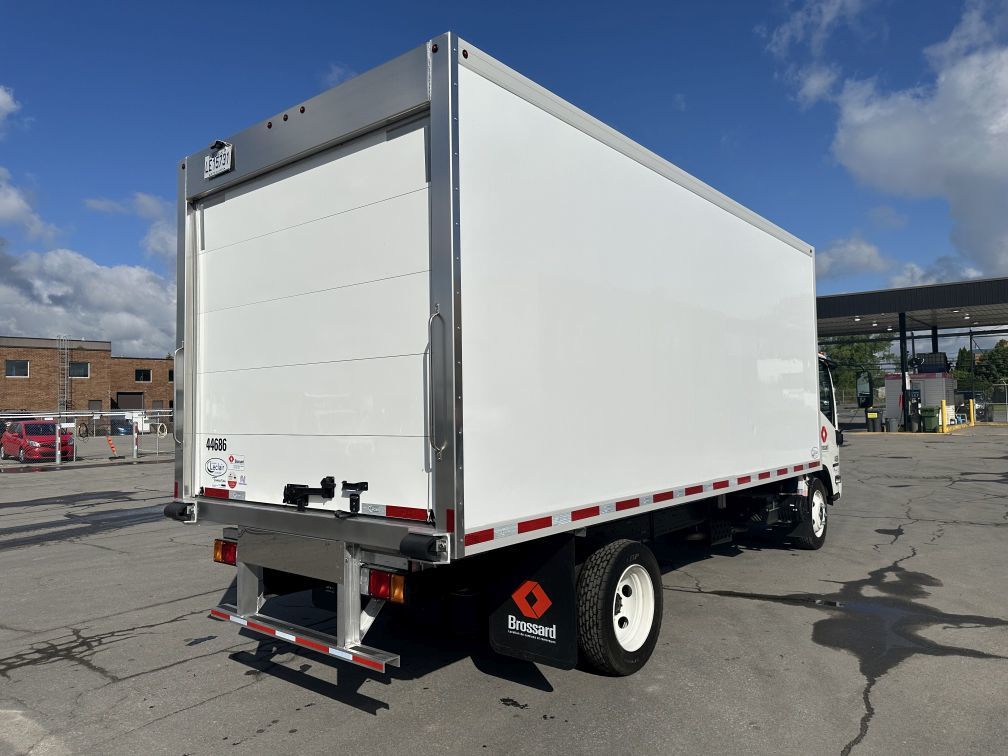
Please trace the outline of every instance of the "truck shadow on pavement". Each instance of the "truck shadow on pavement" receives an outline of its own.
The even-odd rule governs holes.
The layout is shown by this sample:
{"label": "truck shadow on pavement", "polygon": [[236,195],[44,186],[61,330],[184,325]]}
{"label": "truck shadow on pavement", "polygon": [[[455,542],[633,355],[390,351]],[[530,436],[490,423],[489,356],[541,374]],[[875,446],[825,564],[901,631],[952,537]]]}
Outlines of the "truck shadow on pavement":
{"label": "truck shadow on pavement", "polygon": [[[387,686],[398,680],[419,680],[447,666],[467,660],[481,673],[540,691],[553,692],[554,688],[540,667],[534,663],[496,654],[490,648],[482,615],[469,623],[471,632],[462,634],[447,632],[446,626],[467,623],[449,622],[435,610],[418,610],[386,605],[367,634],[365,644],[392,650],[401,655],[401,667],[390,667],[382,674],[335,660],[328,656],[244,629],[239,630],[240,636],[259,642],[254,651],[240,650],[229,655],[230,659],[249,668],[246,674],[252,677],[269,676],[373,715],[390,704],[359,692],[368,680]],[[336,634],[333,616],[313,607],[307,591],[271,599],[264,612],[321,632]],[[709,548],[676,541],[664,543],[655,547],[663,572],[684,567],[712,556]],[[314,664],[337,669],[338,681],[334,683],[309,674]],[[220,603],[235,603],[236,587],[233,581]],[[731,547],[717,551],[719,555],[743,555],[742,549]],[[598,673],[580,664],[577,669],[593,675]],[[765,545],[769,548],[780,548],[774,543]],[[754,541],[748,550],[758,547]]]}
{"label": "truck shadow on pavement", "polygon": [[[947,630],[1008,627],[1008,619],[946,612],[920,602],[943,583],[932,575],[907,569],[902,564],[918,555],[913,546],[911,553],[872,571],[865,578],[835,583],[837,590],[820,594],[776,594],[710,589],[687,570],[691,565],[715,556],[743,557],[750,550],[791,550],[786,542],[754,536],[743,536],[735,545],[713,549],[679,542],[661,542],[654,548],[666,581],[673,575],[685,576],[692,585],[663,585],[665,591],[780,604],[820,612],[827,615],[813,624],[812,639],[817,645],[853,654],[865,681],[862,695],[864,710],[857,733],[842,751],[846,755],[866,737],[875,711],[870,694],[878,680],[905,660],[917,655],[999,660],[1008,658],[965,646],[938,643],[925,636],[932,627]],[[256,650],[232,653],[230,659],[249,667],[248,676],[268,675],[373,715],[390,705],[359,692],[367,680],[387,686],[397,680],[418,680],[442,668],[467,659],[482,673],[551,693],[554,688],[536,664],[493,654],[484,637],[450,635],[441,624],[399,607],[387,607],[379,616],[365,640],[369,645],[397,650],[402,656],[401,668],[390,667],[385,675],[335,661],[326,656],[242,629],[243,636],[260,641]],[[332,618],[315,610],[306,595],[294,594],[283,599],[302,625],[333,633]],[[334,684],[307,674],[313,663],[337,668],[339,680]],[[276,658],[293,654],[303,662],[296,669],[287,657],[282,663]]]}
{"label": "truck shadow on pavement", "polygon": [[[443,615],[439,624],[435,613],[386,605],[367,634],[365,644],[392,650],[401,655],[401,667],[388,666],[383,674],[335,660],[327,655],[243,629],[238,634],[259,643],[253,651],[240,650],[229,655],[230,659],[249,668],[245,674],[251,677],[268,676],[373,715],[390,708],[388,703],[359,692],[367,681],[389,686],[399,680],[419,680],[443,668],[468,659],[481,673],[550,693],[554,689],[541,670],[533,663],[500,656],[491,651],[485,638],[478,635],[459,635],[446,632]],[[319,610],[312,606],[308,591],[272,599],[267,612],[323,633],[336,634],[335,621],[331,614]],[[309,674],[315,664],[335,669],[339,677],[335,683]],[[234,582],[220,602],[234,603],[235,587]]]}
{"label": "truck shadow on pavement", "polygon": [[[390,709],[389,704],[360,692],[361,687],[370,680],[387,686],[398,680],[419,680],[447,666],[467,659],[481,673],[540,691],[553,692],[554,688],[537,664],[496,654],[490,648],[481,615],[470,623],[472,632],[462,634],[446,632],[446,625],[460,624],[448,621],[435,610],[419,610],[386,605],[367,634],[365,644],[392,650],[401,655],[401,667],[390,667],[382,674],[336,660],[326,655],[244,629],[239,630],[240,636],[259,642],[254,651],[241,650],[230,654],[230,659],[249,668],[245,674],[251,677],[268,676],[373,715],[383,709]],[[264,612],[320,632],[335,634],[335,620],[332,615],[312,607],[308,591],[271,599]],[[680,570],[696,562],[711,558],[712,552],[707,546],[663,539],[654,549],[663,573]],[[779,542],[751,540],[744,550],[735,546],[721,547],[715,553],[719,556],[739,556],[758,548],[781,548]],[[337,669],[338,680],[334,683],[309,674],[314,664]],[[236,586],[234,581],[221,598],[221,603],[235,604]],[[579,671],[594,675],[599,673],[579,663]]]}

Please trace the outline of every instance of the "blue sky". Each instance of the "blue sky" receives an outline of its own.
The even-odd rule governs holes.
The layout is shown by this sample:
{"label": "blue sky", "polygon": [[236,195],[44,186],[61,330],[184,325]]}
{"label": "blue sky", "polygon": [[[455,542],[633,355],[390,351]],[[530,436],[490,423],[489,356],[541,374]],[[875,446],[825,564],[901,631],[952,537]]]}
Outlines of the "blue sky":
{"label": "blue sky", "polygon": [[112,338],[117,353],[164,353],[173,347],[173,220],[176,160],[324,88],[337,79],[368,69],[449,29],[818,248],[820,294],[1008,273],[1008,3],[925,0],[773,0],[765,2],[619,4],[479,3],[249,3],[217,4],[7,3],[0,16],[0,333]]}

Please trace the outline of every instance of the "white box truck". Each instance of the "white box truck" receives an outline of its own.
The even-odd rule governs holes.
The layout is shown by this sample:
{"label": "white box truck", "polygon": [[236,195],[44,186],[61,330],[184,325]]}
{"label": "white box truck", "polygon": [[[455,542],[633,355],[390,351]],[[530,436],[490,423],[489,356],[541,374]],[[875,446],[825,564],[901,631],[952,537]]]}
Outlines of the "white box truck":
{"label": "white box truck", "polygon": [[[237,567],[235,601],[212,609],[213,617],[379,671],[400,661],[396,653],[363,645],[364,637],[382,606],[472,595],[496,651],[565,668],[581,656],[604,673],[628,674],[642,667],[654,649],[663,615],[659,568],[648,544],[672,532],[722,544],[744,525],[774,528],[813,549],[825,540],[827,507],[841,496],[833,386],[828,369],[817,353],[813,248],[450,33],[187,157],[179,164],[178,348],[175,354],[176,485],[165,515],[184,522],[224,526],[213,556]],[[306,588],[334,613],[331,632],[300,626],[270,610],[269,597]]]}

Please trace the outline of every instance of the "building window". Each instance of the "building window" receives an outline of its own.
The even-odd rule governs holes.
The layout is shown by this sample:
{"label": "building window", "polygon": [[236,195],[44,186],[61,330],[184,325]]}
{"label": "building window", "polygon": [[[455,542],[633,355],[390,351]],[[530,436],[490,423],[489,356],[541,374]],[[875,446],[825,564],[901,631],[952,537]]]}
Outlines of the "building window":
{"label": "building window", "polygon": [[152,410],[164,410],[164,404],[163,400],[152,400]]}
{"label": "building window", "polygon": [[90,366],[89,362],[75,362],[71,361],[69,364],[68,373],[70,378],[90,378]]}
{"label": "building window", "polygon": [[29,360],[5,360],[5,376],[9,378],[14,377],[20,378],[21,377],[29,377]]}
{"label": "building window", "polygon": [[169,409],[173,409],[174,404],[173,400],[169,400]]}
{"label": "building window", "polygon": [[102,406],[102,400],[99,399],[95,400],[88,400],[88,407],[89,411],[94,412],[101,412],[103,407]]}
{"label": "building window", "polygon": [[135,382],[151,382],[152,380],[151,369],[135,369]]}
{"label": "building window", "polygon": [[168,373],[168,382],[173,382],[174,376],[174,370],[169,368]]}

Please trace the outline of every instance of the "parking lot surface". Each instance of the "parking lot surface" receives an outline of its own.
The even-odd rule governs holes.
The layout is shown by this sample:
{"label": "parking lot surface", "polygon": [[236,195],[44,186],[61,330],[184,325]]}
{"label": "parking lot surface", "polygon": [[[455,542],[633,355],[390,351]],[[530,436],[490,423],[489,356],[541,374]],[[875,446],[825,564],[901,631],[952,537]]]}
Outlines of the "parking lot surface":
{"label": "parking lot surface", "polygon": [[499,657],[453,640],[447,621],[421,627],[407,615],[383,611],[367,642],[403,654],[403,666],[384,677],[207,618],[232,583],[234,569],[213,564],[209,548],[219,529],[173,524],[160,515],[171,488],[172,464],[73,466],[52,472],[5,466],[0,483],[0,753],[90,753],[600,753],[1003,753],[1008,747],[1008,429],[988,428],[948,436],[850,435],[843,451],[844,498],[830,513],[828,543],[816,553],[751,538],[708,555],[663,548],[664,622],[658,647],[647,667],[631,678],[607,678],[579,669],[566,672]]}

